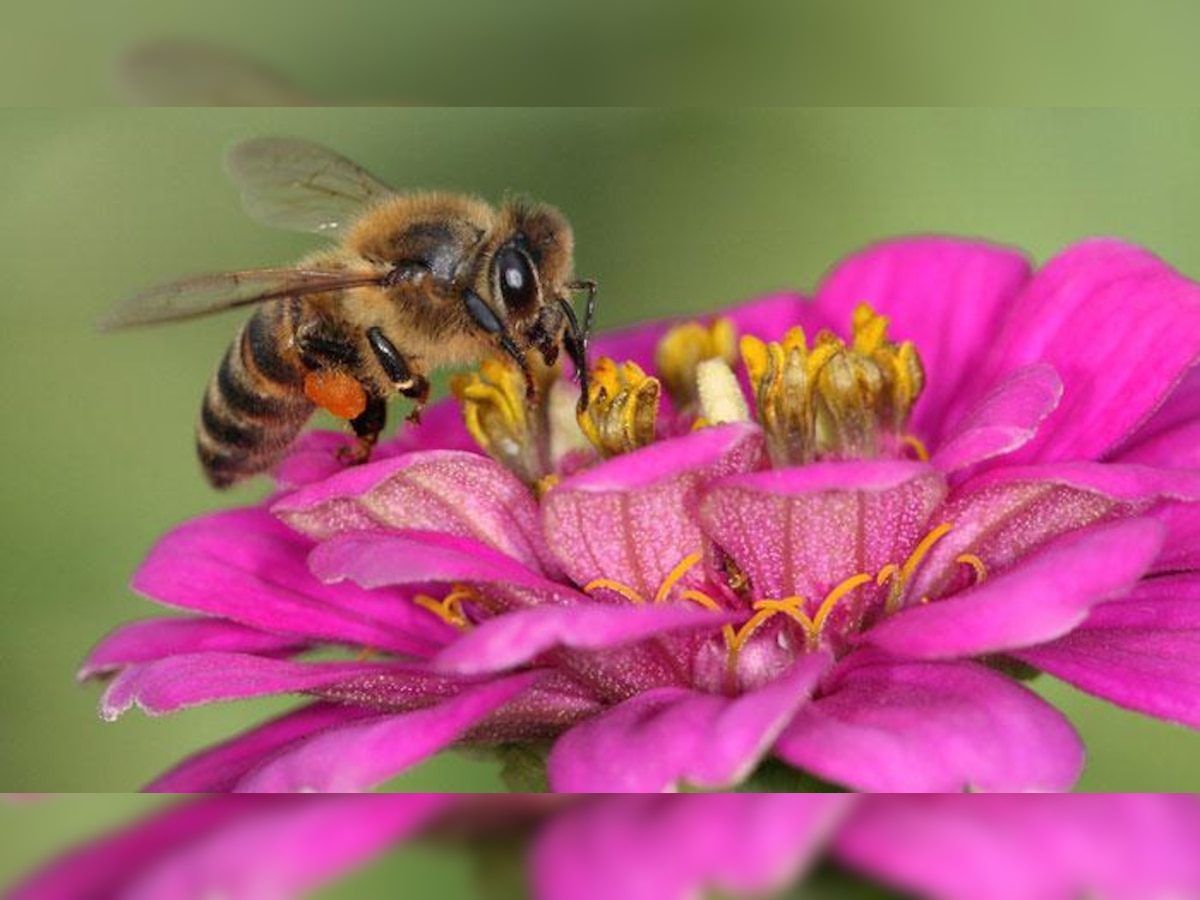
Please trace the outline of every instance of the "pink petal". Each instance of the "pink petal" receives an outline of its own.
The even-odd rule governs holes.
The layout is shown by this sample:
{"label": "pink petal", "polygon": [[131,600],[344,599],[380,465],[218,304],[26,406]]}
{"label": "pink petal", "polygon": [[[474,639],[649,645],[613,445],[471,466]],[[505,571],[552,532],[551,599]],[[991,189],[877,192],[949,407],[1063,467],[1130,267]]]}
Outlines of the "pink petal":
{"label": "pink petal", "polygon": [[798,596],[818,600],[844,578],[860,572],[874,573],[889,562],[904,559],[929,527],[928,517],[941,500],[945,490],[943,477],[927,465],[899,462],[870,462],[862,463],[824,463],[724,479],[710,489],[701,506],[700,519],[707,533],[748,575],[758,597]]}
{"label": "pink petal", "polygon": [[1200,355],[1200,290],[1161,261],[1142,250],[1114,240],[1093,240],[1069,249],[1049,263],[1013,304],[1005,329],[994,339],[989,355],[990,363],[980,377],[991,381],[1026,363],[1043,362],[1053,366],[1064,382],[1063,400],[1057,410],[1043,425],[1035,439],[1016,453],[1020,460],[1099,459],[1145,422]]}
{"label": "pink petal", "polygon": [[1200,893],[1200,859],[1194,851],[1200,832],[1200,809],[1194,797],[1158,795],[1074,795],[1065,797],[879,797],[860,805],[835,836],[835,854],[843,865],[913,896],[963,900],[1058,900],[1090,896],[1130,900],[1191,897]]}
{"label": "pink petal", "polygon": [[101,702],[101,716],[107,720],[114,720],[135,705],[150,715],[159,715],[210,702],[313,690],[342,682],[383,673],[390,667],[375,663],[301,663],[237,653],[204,652],[171,657],[147,664],[132,666],[124,670],[107,689]]}
{"label": "pink petal", "polygon": [[931,463],[941,471],[953,472],[994,457],[1012,452],[1032,439],[1039,425],[1056,407],[1061,397],[1062,382],[1051,367],[1035,363],[1015,371],[998,384],[961,418],[953,431],[934,452]]}
{"label": "pink petal", "polygon": [[166,604],[220,616],[263,630],[297,637],[363,645],[419,656],[429,656],[454,633],[446,624],[388,592],[367,592],[348,585],[334,586],[321,584],[308,570],[306,558],[312,544],[258,507],[208,515],[180,526],[161,539],[133,579],[134,590]]}
{"label": "pink petal", "polygon": [[1021,659],[1085,691],[1124,707],[1193,727],[1200,727],[1200,577],[1189,575],[1153,579],[1142,584],[1127,599],[1100,606],[1084,626],[1058,640],[1014,654]]}
{"label": "pink petal", "polygon": [[1195,469],[1200,468],[1200,417],[1196,420],[1164,431],[1152,437],[1140,441],[1128,449],[1121,451],[1116,458],[1124,463],[1133,463],[1154,466]]}
{"label": "pink petal", "polygon": [[321,792],[347,792],[368,790],[431,756],[460,738],[471,728],[522,694],[542,677],[535,672],[495,680],[467,689],[457,696],[436,706],[357,724],[351,724],[316,736],[264,765],[238,783],[237,791],[255,793],[312,791]]}
{"label": "pink petal", "polygon": [[956,561],[962,553],[978,556],[993,575],[1003,572],[1058,537],[1116,517],[1144,513],[1161,500],[1173,497],[1190,497],[1200,486],[1196,475],[1146,467],[1082,462],[1031,466],[1003,466],[976,477],[957,487],[935,517],[954,527],[937,542],[918,569],[908,594],[914,597],[943,597],[961,583],[962,565]]}
{"label": "pink petal", "polygon": [[574,650],[596,650],[617,647],[676,630],[703,629],[719,630],[722,625],[736,620],[733,615],[720,615],[686,605],[659,605],[648,607],[628,605],[587,604],[564,606],[545,606],[511,612],[483,622],[446,648],[435,660],[435,665],[444,671],[467,675],[495,672],[525,664],[557,646]]}
{"label": "pink petal", "polygon": [[1059,791],[1071,788],[1083,768],[1083,746],[1067,722],[1059,713],[1024,687],[975,663],[920,663],[883,661],[847,669],[830,692],[802,708],[776,744],[776,753],[787,761],[826,780],[862,791],[894,792],[1013,791]]}
{"label": "pink petal", "polygon": [[157,778],[143,789],[148,792],[163,793],[193,793],[228,792],[248,773],[283,752],[316,734],[363,719],[387,715],[376,710],[336,703],[314,703],[295,710],[188,758]]}
{"label": "pink petal", "polygon": [[945,432],[992,381],[978,382],[975,377],[982,352],[990,345],[1013,300],[1029,279],[1029,263],[1021,253],[1004,247],[944,238],[917,238],[887,242],[871,247],[841,263],[820,287],[816,302],[822,314],[837,323],[836,332],[848,334],[854,308],[865,302],[892,321],[889,335],[896,341],[912,340],[921,356],[927,375],[926,389],[914,411],[913,430],[934,445]]}
{"label": "pink petal", "polygon": [[146,663],[177,655],[204,652],[226,652],[271,655],[299,650],[304,646],[293,638],[287,638],[221,620],[191,617],[149,619],[125,624],[104,638],[89,654],[77,677],[84,680],[106,674],[133,664]]}
{"label": "pink petal", "polygon": [[1164,460],[1153,461],[1144,458],[1143,445],[1158,442],[1173,432],[1186,429],[1200,420],[1200,364],[1192,366],[1175,387],[1163,403],[1137,431],[1129,437],[1128,441],[1114,452],[1112,459],[1131,462],[1147,462],[1153,464],[1172,465]]}
{"label": "pink petal", "polygon": [[414,794],[373,797],[274,798],[270,802],[251,805],[245,798],[222,798],[220,802],[236,804],[244,815],[180,847],[168,849],[162,857],[135,874],[121,896],[130,900],[187,900],[204,895],[282,900],[306,894],[331,878],[352,869],[393,846],[457,802],[454,795]]}
{"label": "pink petal", "polygon": [[230,798],[197,798],[187,802],[168,807],[128,828],[106,836],[68,852],[17,885],[8,896],[13,900],[78,900],[82,898],[106,898],[123,896],[129,885],[148,865],[173,849],[224,829],[241,817],[246,810],[243,804],[229,802]]}
{"label": "pink petal", "polygon": [[1150,519],[1134,519],[1089,528],[1065,537],[1001,575],[954,596],[923,605],[912,606],[882,621],[863,636],[870,643],[896,655],[929,659],[980,655],[1028,646],[1061,637],[1082,623],[1093,605],[1128,592],[1149,569],[1162,546],[1162,528]]}
{"label": "pink petal", "polygon": [[319,482],[331,477],[347,468],[347,463],[339,457],[339,453],[352,450],[356,443],[355,437],[345,432],[319,431],[307,431],[302,433],[271,474],[278,487],[285,490]]}
{"label": "pink petal", "polygon": [[[420,450],[459,450],[478,452],[478,447],[464,426],[461,409],[454,399],[445,399],[426,408],[419,426],[405,421],[399,424],[394,437],[376,446],[371,457],[373,462]],[[350,449],[355,443],[353,436],[344,432],[310,431],[302,434],[285,459],[277,467],[273,477],[281,488],[289,489],[317,483],[347,469],[347,464],[336,455],[343,448]]]}
{"label": "pink petal", "polygon": [[647,691],[568,731],[554,745],[546,766],[552,788],[560,792],[663,792],[684,783],[703,788],[727,788],[747,778],[796,711],[803,706],[831,659],[823,653],[803,657],[788,674],[763,688],[732,698],[671,688]]}
{"label": "pink petal", "polygon": [[541,547],[539,508],[530,490],[510,471],[487,457],[460,451],[428,451],[350,468],[320,483],[292,493],[274,505],[271,511],[292,527],[318,540],[353,531],[420,530],[474,539],[538,571],[545,553]]}
{"label": "pink petal", "polygon": [[1200,503],[1168,503],[1155,512],[1155,516],[1166,528],[1167,536],[1162,555],[1155,569],[1164,572],[1200,570]]}
{"label": "pink petal", "polygon": [[390,532],[386,533],[350,533],[333,538],[318,546],[311,554],[310,565],[316,577],[328,582],[349,579],[367,589],[398,585],[458,582],[489,585],[489,596],[518,588],[534,595],[542,602],[573,603],[585,599],[573,588],[550,580],[477,541],[427,532]]}
{"label": "pink petal", "polygon": [[611,579],[629,586],[649,602],[671,571],[690,554],[703,551],[706,545],[695,515],[701,491],[708,482],[728,474],[752,470],[761,463],[762,434],[755,426],[736,424],[703,429],[683,437],[661,441],[646,448],[609,461],[561,483],[543,498],[544,532],[565,573],[578,584],[585,585],[597,578]]}
{"label": "pink petal", "polygon": [[857,798],[841,795],[724,794],[671,797],[602,798],[557,814],[536,839],[531,856],[531,877],[537,898],[544,900],[681,900],[705,896],[768,896],[794,882],[821,853],[828,836]]}

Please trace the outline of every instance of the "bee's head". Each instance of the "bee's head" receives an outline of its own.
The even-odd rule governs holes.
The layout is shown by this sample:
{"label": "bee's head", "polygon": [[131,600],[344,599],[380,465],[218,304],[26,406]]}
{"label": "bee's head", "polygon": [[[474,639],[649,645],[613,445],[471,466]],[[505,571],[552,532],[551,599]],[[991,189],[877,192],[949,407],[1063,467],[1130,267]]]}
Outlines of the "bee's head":
{"label": "bee's head", "polygon": [[[565,349],[583,386],[581,404],[586,405],[587,343],[595,292],[594,282],[573,282],[573,233],[565,217],[554,207],[511,201],[502,208],[486,272],[487,288],[497,313],[509,326],[515,339],[514,350],[522,352],[530,348],[537,349],[548,366],[554,363],[560,348]],[[582,330],[571,305],[571,293],[579,290],[589,291],[588,307]]]}
{"label": "bee's head", "polygon": [[535,319],[542,308],[568,296],[567,284],[572,274],[573,235],[569,224],[563,215],[552,207],[514,201],[506,204],[502,210],[487,274],[489,292],[502,317],[518,329]]}

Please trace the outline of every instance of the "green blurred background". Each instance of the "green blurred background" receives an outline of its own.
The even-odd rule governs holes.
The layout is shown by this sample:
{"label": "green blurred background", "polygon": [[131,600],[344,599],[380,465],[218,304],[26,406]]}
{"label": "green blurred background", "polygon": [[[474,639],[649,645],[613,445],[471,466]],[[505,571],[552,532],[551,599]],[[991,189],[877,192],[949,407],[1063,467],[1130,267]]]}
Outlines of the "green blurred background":
{"label": "green blurred background", "polygon": [[[1200,275],[1200,113],[1168,111],[663,111],[471,109],[117,109],[0,111],[0,176],[6,295],[0,305],[3,418],[3,627],[0,642],[0,788],[11,791],[130,791],[185,754],[261,719],[286,703],[237,703],[151,720],[136,712],[111,725],[96,717],[97,687],[75,685],[72,672],[93,642],[117,623],[156,612],[126,589],[127,578],[156,537],[179,521],[218,506],[252,501],[258,489],[218,495],[204,486],[192,454],[192,427],[206,380],[235,329],[239,314],[158,330],[100,336],[92,324],[111,303],[151,283],[197,272],[285,263],[316,246],[305,236],[269,231],[246,219],[220,168],[221,154],[238,137],[293,134],[332,145],[395,185],[462,189],[497,199],[507,190],[521,190],[559,205],[573,219],[578,241],[577,271],[601,282],[600,326],[610,327],[662,314],[701,312],[777,288],[808,288],[841,256],[877,238],[921,231],[981,236],[1025,247],[1039,260],[1085,235],[1111,234],[1146,244],[1190,276]],[[1090,747],[1082,790],[1193,791],[1200,789],[1200,735],[1112,708],[1044,678],[1034,685],[1070,714]],[[493,770],[485,764],[446,757],[398,781],[399,789],[488,790],[500,787]],[[53,844],[25,810],[4,809],[0,884]],[[96,800],[75,826],[131,813],[137,802]]]}

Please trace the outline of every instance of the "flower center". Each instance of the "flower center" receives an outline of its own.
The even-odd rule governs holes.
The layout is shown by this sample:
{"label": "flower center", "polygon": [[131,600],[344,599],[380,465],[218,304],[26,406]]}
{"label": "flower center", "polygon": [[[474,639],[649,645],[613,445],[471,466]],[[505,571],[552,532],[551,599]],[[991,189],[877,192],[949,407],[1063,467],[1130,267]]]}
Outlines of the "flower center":
{"label": "flower center", "polygon": [[766,433],[771,461],[778,466],[804,464],[820,459],[873,458],[885,455],[898,455],[905,445],[914,446],[919,456],[925,453],[917,440],[905,434],[908,417],[925,384],[921,360],[910,341],[898,345],[886,339],[887,320],[862,303],[854,312],[850,344],[828,331],[820,331],[810,344],[801,328],[790,329],[781,342],[764,342],[752,336],[743,336],[740,349],[748,372],[759,419]]}

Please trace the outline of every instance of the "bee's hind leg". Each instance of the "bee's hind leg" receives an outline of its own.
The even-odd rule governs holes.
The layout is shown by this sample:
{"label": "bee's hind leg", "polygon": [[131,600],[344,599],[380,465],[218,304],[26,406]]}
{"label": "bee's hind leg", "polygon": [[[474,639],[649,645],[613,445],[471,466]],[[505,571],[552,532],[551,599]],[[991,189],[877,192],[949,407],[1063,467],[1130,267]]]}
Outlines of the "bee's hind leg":
{"label": "bee's hind leg", "polygon": [[339,453],[339,458],[351,465],[361,464],[367,461],[386,423],[387,413],[387,399],[368,394],[366,407],[362,413],[350,421],[357,439],[356,446],[343,448]]}
{"label": "bee's hind leg", "polygon": [[414,375],[410,386],[403,388],[400,392],[403,396],[414,401],[414,405],[407,417],[407,421],[415,425],[420,423],[422,410],[428,402],[431,390],[430,382],[424,376]]}

